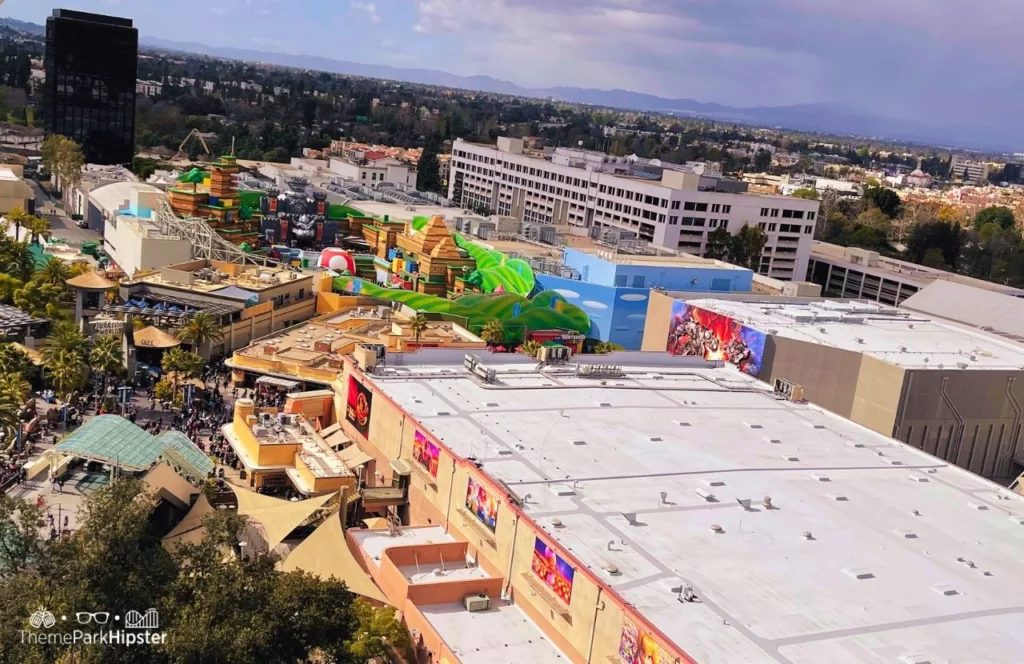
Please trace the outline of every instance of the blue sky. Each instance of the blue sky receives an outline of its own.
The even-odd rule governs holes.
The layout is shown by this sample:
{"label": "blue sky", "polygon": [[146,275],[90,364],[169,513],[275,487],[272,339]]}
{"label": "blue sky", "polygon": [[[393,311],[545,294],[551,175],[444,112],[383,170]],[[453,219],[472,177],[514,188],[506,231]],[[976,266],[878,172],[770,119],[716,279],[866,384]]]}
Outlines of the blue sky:
{"label": "blue sky", "polygon": [[[132,17],[144,36],[401,66],[439,69],[462,75],[485,74],[530,86],[571,85],[582,87],[616,88],[737,105],[780,105],[815,102],[833,102],[894,117],[957,124],[976,121],[1014,128],[1023,112],[1024,73],[1016,43],[1024,18],[1024,0],[973,0],[967,10],[961,0],[65,0],[60,6]],[[0,14],[41,23],[54,5],[51,0],[5,0]]]}

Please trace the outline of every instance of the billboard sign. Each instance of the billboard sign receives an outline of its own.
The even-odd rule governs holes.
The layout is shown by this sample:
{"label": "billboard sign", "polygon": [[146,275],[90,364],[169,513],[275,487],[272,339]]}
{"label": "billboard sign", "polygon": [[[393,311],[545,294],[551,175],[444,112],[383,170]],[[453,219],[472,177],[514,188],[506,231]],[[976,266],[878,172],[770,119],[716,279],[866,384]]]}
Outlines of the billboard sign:
{"label": "billboard sign", "polygon": [[500,501],[496,498],[490,495],[485,487],[470,477],[468,480],[466,498],[466,508],[489,530],[493,533],[496,529],[497,517]]}
{"label": "billboard sign", "polygon": [[364,438],[368,438],[373,394],[368,388],[356,380],[354,376],[350,375],[347,399],[346,420],[355,427]]}
{"label": "billboard sign", "polygon": [[552,548],[539,538],[536,538],[531,567],[534,574],[550,587],[557,597],[567,604],[570,604],[575,570],[566,561],[556,554]]}
{"label": "billboard sign", "polygon": [[666,350],[672,355],[702,357],[708,360],[722,360],[735,365],[745,373],[757,377],[761,371],[766,338],[763,332],[740,324],[730,317],[702,309],[677,300],[673,302]]}
{"label": "billboard sign", "polygon": [[429,472],[430,476],[436,478],[438,473],[439,453],[439,447],[435,445],[427,439],[422,432],[416,431],[414,436],[413,453],[414,460],[422,467]]}

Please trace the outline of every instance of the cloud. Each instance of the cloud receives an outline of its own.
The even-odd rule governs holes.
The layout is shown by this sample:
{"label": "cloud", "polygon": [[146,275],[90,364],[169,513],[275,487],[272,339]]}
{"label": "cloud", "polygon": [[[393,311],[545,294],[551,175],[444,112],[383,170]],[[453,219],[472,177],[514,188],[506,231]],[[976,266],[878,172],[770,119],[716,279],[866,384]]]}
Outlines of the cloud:
{"label": "cloud", "polygon": [[358,0],[354,0],[349,4],[353,9],[366,14],[368,19],[373,23],[377,23],[381,21],[376,4],[373,0],[360,1]]}
{"label": "cloud", "polygon": [[447,40],[445,67],[466,74],[488,74],[532,86],[619,87],[671,97],[681,97],[744,106],[829,102],[892,116],[958,124],[976,113],[978,100],[984,98],[987,117],[1014,126],[1024,99],[1024,69],[1017,64],[1016,35],[1024,21],[1024,3],[1017,0],[976,0],[967,12],[959,0],[600,0],[412,0],[416,8],[414,31]]}

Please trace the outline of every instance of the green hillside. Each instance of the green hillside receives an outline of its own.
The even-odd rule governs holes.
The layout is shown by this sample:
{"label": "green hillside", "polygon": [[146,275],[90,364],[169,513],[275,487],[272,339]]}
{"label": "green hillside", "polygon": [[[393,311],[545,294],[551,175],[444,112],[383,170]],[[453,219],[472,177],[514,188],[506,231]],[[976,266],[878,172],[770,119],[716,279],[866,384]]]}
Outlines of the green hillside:
{"label": "green hillside", "polygon": [[365,280],[343,275],[334,280],[334,292],[347,294],[352,293],[400,302],[418,311],[453,315],[466,318],[470,331],[479,332],[487,322],[494,320],[501,320],[506,332],[506,340],[510,342],[521,340],[525,330],[537,330],[560,329],[589,334],[591,325],[589,318],[583,310],[569,303],[555,291],[543,291],[531,300],[517,294],[466,294],[454,300],[404,290],[383,288]]}

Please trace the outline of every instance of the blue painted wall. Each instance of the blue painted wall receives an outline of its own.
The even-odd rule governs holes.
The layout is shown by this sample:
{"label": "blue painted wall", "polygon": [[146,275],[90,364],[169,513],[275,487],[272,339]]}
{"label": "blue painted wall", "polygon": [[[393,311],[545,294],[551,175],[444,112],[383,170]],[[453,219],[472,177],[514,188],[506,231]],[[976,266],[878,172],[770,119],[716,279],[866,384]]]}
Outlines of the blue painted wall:
{"label": "blue painted wall", "polygon": [[[581,273],[582,281],[544,274],[536,274],[539,289],[557,291],[569,302],[582,308],[593,322],[589,337],[618,344],[627,350],[640,350],[650,291],[653,286],[670,290],[689,291],[750,292],[754,273],[748,270],[659,266],[618,265],[587,253],[565,248],[563,262]],[[643,287],[633,287],[635,276],[643,276]],[[615,286],[617,275],[621,284],[624,275],[626,286]]]}
{"label": "blue painted wall", "polygon": [[653,265],[620,265],[583,251],[567,248],[563,252],[563,264],[580,272],[582,281],[611,287],[644,288],[660,287],[669,290],[737,292],[750,292],[754,273],[747,269],[700,268],[688,266]]}

